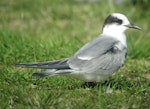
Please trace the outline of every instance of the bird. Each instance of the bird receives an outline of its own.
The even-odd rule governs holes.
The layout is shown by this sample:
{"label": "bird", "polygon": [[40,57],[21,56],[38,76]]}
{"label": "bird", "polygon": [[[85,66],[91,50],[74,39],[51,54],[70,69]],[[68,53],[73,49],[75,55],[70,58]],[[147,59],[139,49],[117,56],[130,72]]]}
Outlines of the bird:
{"label": "bird", "polygon": [[125,32],[127,29],[131,28],[139,30],[143,30],[141,28],[129,22],[128,18],[123,14],[119,13],[111,13],[105,20],[103,25],[101,33],[94,39],[90,42],[89,42],[79,49],[74,55],[67,58],[62,59],[58,60],[44,62],[32,63],[21,63],[13,64],[18,67],[34,68],[45,69],[45,71],[40,72],[36,72],[32,74],[35,77],[42,78],[40,77],[54,76],[59,75],[71,77],[86,82],[99,82],[107,80],[112,74],[120,69],[124,64],[127,54],[128,50],[126,37]]}

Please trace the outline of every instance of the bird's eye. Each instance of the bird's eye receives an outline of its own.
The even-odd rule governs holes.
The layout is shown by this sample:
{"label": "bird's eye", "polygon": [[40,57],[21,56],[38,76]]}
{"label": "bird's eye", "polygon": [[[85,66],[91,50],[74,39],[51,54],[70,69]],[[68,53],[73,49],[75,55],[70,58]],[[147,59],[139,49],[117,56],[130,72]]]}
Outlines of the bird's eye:
{"label": "bird's eye", "polygon": [[114,22],[118,24],[122,24],[122,20],[117,18],[114,18],[113,21]]}

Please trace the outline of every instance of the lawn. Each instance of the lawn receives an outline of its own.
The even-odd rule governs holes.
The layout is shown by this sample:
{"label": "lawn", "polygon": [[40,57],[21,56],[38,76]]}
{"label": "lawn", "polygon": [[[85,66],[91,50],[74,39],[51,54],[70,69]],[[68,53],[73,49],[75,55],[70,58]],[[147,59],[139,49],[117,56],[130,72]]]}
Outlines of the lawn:
{"label": "lawn", "polygon": [[[136,5],[129,4],[119,5],[113,5],[110,1],[109,3],[103,2],[85,2],[81,0],[5,0],[1,0],[0,3],[0,108],[3,109],[133,109],[148,109],[150,106],[150,30],[149,32],[150,24],[150,9],[145,9],[138,4]],[[82,46],[100,34],[104,20],[111,12],[117,12],[125,14],[131,22],[137,25],[143,29],[143,31],[129,30],[126,31],[128,42],[128,56],[124,66],[117,72],[109,78],[107,82],[103,83],[99,83],[94,87],[83,87],[84,82],[82,81],[62,76],[50,77],[35,80],[31,77],[33,72],[42,71],[39,69],[30,69],[20,68],[12,66],[13,63],[28,62],[39,62],[59,59],[68,57],[72,55]]]}

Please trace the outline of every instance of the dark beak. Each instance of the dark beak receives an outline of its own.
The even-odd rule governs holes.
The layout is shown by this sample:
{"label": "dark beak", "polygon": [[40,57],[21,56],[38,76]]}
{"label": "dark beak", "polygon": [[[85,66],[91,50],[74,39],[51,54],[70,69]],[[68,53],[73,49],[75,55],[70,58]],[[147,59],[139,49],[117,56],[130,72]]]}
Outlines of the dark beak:
{"label": "dark beak", "polygon": [[135,29],[142,30],[141,28],[133,24],[129,24],[124,26],[126,26],[126,27]]}

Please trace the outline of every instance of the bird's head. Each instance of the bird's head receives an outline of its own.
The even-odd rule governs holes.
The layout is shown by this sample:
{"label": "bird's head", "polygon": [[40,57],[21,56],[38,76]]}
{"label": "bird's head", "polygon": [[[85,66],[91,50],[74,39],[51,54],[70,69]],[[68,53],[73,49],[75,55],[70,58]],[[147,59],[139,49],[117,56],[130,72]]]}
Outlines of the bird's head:
{"label": "bird's head", "polygon": [[113,13],[107,17],[104,23],[102,33],[110,34],[114,34],[115,36],[115,34],[124,33],[126,29],[131,28],[141,30],[141,28],[129,22],[128,18],[124,15],[119,13]]}

